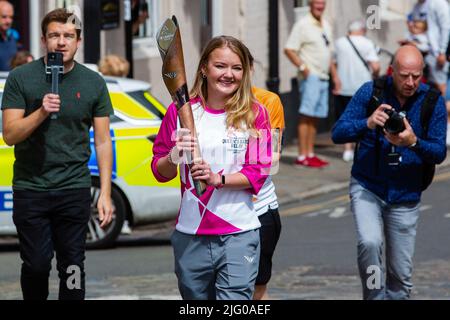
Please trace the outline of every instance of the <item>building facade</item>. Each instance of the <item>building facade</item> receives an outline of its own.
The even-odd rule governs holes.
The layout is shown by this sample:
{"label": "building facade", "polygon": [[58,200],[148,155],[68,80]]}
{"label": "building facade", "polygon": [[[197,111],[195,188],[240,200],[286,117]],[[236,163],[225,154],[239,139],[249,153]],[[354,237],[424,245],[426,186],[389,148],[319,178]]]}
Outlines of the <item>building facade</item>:
{"label": "building facade", "polygon": [[[84,19],[83,45],[77,56],[77,61],[94,63],[107,54],[116,54],[126,57],[131,57],[126,49],[129,42],[132,53],[133,77],[152,83],[152,91],[166,106],[171,100],[161,78],[161,59],[156,46],[155,35],[162,22],[173,15],[177,17],[181,30],[188,83],[191,84],[199,57],[204,44],[213,36],[224,34],[234,36],[242,40],[249,47],[255,58],[254,84],[265,88],[270,67],[276,53],[279,88],[279,92],[290,109],[296,110],[296,102],[295,83],[296,71],[282,52],[294,22],[308,11],[308,0],[88,0],[17,0],[11,1],[16,7],[16,23],[20,24],[25,48],[29,48],[36,57],[42,54],[40,43],[40,21],[45,13],[57,7],[69,7]],[[406,32],[406,15],[417,0],[328,0],[325,16],[334,27],[335,37],[345,35],[347,23],[356,18],[365,18],[375,26],[367,35],[381,47],[394,52],[398,46],[397,42]],[[148,18],[140,24],[137,32],[127,38],[125,19],[129,18],[130,6],[139,9],[134,11],[134,18],[140,12],[147,11]],[[269,53],[270,43],[275,38],[269,38],[269,21],[274,2],[278,9],[277,29],[278,51]],[[386,57],[384,68],[390,62]],[[100,19],[94,19],[98,14]]]}

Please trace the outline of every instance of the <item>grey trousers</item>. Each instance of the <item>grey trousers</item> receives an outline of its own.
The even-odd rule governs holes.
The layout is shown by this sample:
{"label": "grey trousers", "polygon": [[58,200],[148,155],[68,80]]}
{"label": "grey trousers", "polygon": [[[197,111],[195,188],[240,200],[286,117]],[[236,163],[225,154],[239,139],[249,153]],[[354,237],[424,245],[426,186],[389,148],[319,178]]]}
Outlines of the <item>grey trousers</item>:
{"label": "grey trousers", "polygon": [[[350,187],[351,207],[355,221],[358,243],[358,263],[362,284],[364,299],[387,299],[392,300],[409,299],[413,285],[411,281],[412,277],[414,250],[420,203],[393,205],[387,203],[368,190],[361,186],[357,180],[352,177]],[[384,244],[382,239],[385,239],[386,257],[386,269],[384,270],[382,261]]]}
{"label": "grey trousers", "polygon": [[172,235],[171,240],[174,252],[175,262],[175,272],[178,279],[178,285],[182,298],[186,300],[251,300],[253,296],[255,283],[258,272],[260,249],[259,229],[241,233],[219,236],[202,236],[185,234],[175,230]]}

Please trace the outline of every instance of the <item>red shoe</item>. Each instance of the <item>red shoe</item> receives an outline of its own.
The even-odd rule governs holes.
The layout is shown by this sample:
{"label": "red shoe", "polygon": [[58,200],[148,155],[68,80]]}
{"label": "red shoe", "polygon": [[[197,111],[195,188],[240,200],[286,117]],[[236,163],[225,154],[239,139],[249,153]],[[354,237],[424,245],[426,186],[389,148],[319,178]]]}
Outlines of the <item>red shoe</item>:
{"label": "red shoe", "polygon": [[312,168],[320,168],[324,166],[326,165],[324,165],[319,163],[311,160],[313,158],[305,158],[305,159],[301,161],[297,159],[295,162],[295,165],[297,165]]}
{"label": "red shoe", "polygon": [[309,157],[307,158],[311,163],[315,164],[315,167],[323,167],[329,165],[329,162],[323,160],[316,156],[312,156],[314,157]]}

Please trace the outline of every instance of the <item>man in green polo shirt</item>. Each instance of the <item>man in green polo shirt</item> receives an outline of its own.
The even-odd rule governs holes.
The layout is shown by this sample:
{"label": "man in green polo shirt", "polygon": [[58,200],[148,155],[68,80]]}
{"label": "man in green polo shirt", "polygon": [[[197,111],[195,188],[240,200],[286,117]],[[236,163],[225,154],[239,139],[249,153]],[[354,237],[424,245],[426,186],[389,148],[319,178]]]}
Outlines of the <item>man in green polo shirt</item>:
{"label": "man in green polo shirt", "polygon": [[[46,57],[17,68],[10,73],[5,86],[2,103],[3,117],[3,138],[9,146],[15,145],[15,156],[13,184],[13,219],[19,235],[22,262],[21,283],[24,299],[47,299],[49,292],[48,281],[52,258],[55,250],[60,281],[59,299],[85,299],[85,280],[84,267],[87,226],[91,210],[91,197],[90,193],[91,179],[88,164],[90,156],[90,127],[94,128],[95,149],[100,172],[101,194],[98,203],[99,216],[104,228],[111,220],[113,210],[111,199],[112,147],[109,127],[109,117],[113,111],[106,84],[101,76],[76,62],[74,56],[81,43],[81,24],[79,19],[65,9],[56,9],[45,16],[42,22],[42,42],[47,52],[59,52],[63,53],[64,72],[60,86],[59,95],[51,94],[51,83],[47,81],[45,70],[47,61]],[[58,113],[57,119],[51,119],[51,113]]]}

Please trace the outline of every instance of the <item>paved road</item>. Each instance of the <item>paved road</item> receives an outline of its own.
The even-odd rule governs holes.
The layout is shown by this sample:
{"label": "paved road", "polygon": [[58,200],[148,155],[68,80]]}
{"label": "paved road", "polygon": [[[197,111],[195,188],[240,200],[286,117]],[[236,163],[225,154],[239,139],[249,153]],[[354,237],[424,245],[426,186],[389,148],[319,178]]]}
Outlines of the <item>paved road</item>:
{"label": "paved road", "polygon": [[[274,258],[274,273],[270,289],[271,296],[276,299],[360,299],[360,285],[356,267],[356,244],[353,221],[349,209],[347,192],[345,190],[303,201],[302,203],[282,208],[283,233]],[[87,252],[87,299],[179,299],[173,268],[172,253],[168,240],[170,232],[167,227],[160,230],[138,230],[130,236],[122,236],[116,249]],[[450,206],[449,202],[450,188],[450,169],[439,173],[434,184],[424,195],[422,206],[422,214],[419,224],[416,250],[413,299],[450,299],[450,249],[448,245],[450,241]],[[16,245],[14,241],[0,245],[0,299],[21,299],[18,281],[20,264]],[[53,270],[51,281],[51,299],[56,299],[57,281],[56,274]]]}

